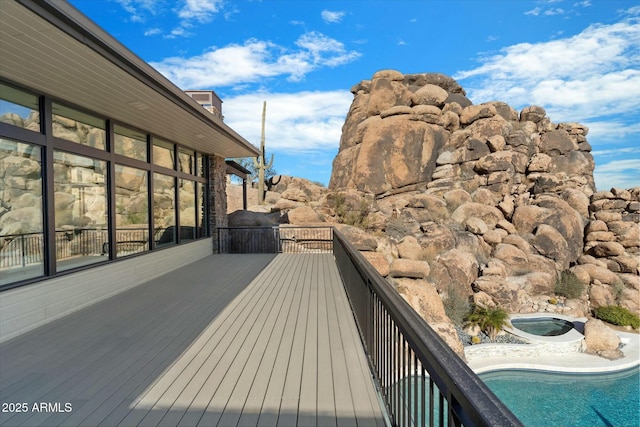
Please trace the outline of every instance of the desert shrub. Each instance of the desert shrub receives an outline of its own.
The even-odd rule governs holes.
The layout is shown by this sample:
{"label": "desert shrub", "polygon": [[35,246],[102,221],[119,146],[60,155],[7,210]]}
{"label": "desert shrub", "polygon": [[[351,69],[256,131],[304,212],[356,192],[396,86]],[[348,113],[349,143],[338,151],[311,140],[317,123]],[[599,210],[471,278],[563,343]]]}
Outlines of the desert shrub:
{"label": "desert shrub", "polygon": [[471,340],[472,344],[480,344],[481,342],[481,338],[478,336],[472,336]]}
{"label": "desert shrub", "polygon": [[555,286],[555,294],[566,297],[572,299],[579,298],[583,293],[585,289],[585,285],[578,278],[575,274],[570,271],[566,270],[561,272],[558,276]]}
{"label": "desert shrub", "polygon": [[609,323],[620,326],[630,326],[636,329],[640,328],[640,317],[637,315],[631,312],[626,308],[618,306],[603,306],[595,309],[594,314],[595,317]]}
{"label": "desert shrub", "polygon": [[558,304],[558,300],[555,298],[553,297],[549,299],[548,302],[553,305],[557,305]]}
{"label": "desert shrub", "polygon": [[359,206],[355,209],[348,204],[346,198],[341,194],[336,194],[334,201],[334,211],[338,219],[342,223],[364,229],[368,228],[369,224],[368,222],[369,204],[366,200],[361,200]]}
{"label": "desert shrub", "polygon": [[443,300],[444,309],[447,316],[451,319],[454,324],[459,326],[463,324],[465,319],[471,313],[471,306],[468,298],[464,291],[450,284],[447,288],[447,292]]}
{"label": "desert shrub", "polygon": [[476,306],[473,312],[467,316],[467,324],[479,326],[481,330],[488,334],[491,339],[494,340],[499,332],[506,326],[510,326],[509,319],[509,314],[504,310],[500,308],[485,308]]}

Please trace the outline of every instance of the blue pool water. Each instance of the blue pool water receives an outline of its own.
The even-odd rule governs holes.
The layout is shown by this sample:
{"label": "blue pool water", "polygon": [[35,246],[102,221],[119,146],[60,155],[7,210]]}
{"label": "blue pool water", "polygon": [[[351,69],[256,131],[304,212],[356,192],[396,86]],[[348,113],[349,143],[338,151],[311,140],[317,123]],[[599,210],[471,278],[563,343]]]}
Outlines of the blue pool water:
{"label": "blue pool water", "polygon": [[640,427],[640,368],[635,368],[617,373],[599,374],[574,374],[534,371],[512,370],[497,371],[478,375],[488,386],[511,410],[527,427]]}

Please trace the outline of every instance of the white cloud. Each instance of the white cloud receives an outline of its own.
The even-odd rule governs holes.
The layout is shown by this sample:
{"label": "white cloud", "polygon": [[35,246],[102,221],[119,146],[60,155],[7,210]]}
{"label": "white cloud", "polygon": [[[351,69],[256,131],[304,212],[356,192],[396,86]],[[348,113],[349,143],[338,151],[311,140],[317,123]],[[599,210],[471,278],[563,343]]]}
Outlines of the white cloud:
{"label": "white cloud", "polygon": [[[591,121],[583,123],[589,128],[588,138],[604,142],[616,142],[628,138],[640,141],[640,123],[636,123],[628,124],[618,119],[612,119],[607,121]],[[640,154],[640,143],[636,147],[632,147],[634,151]],[[602,153],[594,151],[592,154],[599,155]]]}
{"label": "white cloud", "polygon": [[190,20],[194,19],[199,22],[202,23],[210,22],[213,18],[213,17],[219,10],[222,0],[186,0],[178,12],[178,17],[184,20]]}
{"label": "white cloud", "polygon": [[296,42],[297,49],[288,49],[270,42],[251,39],[242,44],[233,44],[218,48],[214,47],[201,55],[190,57],[172,57],[150,64],[183,89],[208,88],[259,82],[265,78],[287,75],[290,80],[301,80],[307,73],[322,67],[333,67],[350,62],[358,58],[360,54],[354,51],[347,51],[343,44],[318,32],[310,32],[302,35]]}
{"label": "white cloud", "polygon": [[161,34],[163,32],[158,28],[153,28],[146,30],[144,33],[145,36],[152,36]]}
{"label": "white cloud", "polygon": [[223,107],[225,122],[252,143],[259,145],[260,139],[263,100],[267,102],[265,133],[267,151],[285,151],[289,153],[301,153],[328,150],[334,150],[338,148],[341,135],[341,128],[354,96],[348,91],[328,91],[326,92],[272,93],[256,93],[226,98]]}
{"label": "white cloud", "polygon": [[542,10],[540,7],[537,7],[533,9],[528,11],[524,12],[525,15],[528,15],[539,16]]}
{"label": "white cloud", "polygon": [[342,11],[334,11],[324,10],[321,12],[321,16],[325,23],[337,23],[341,22],[346,13]]}
{"label": "white cloud", "polygon": [[599,191],[608,190],[613,187],[626,189],[640,186],[640,171],[638,159],[627,159],[625,160],[615,160],[602,165],[596,165],[594,172],[594,177]]}
{"label": "white cloud", "polygon": [[[164,2],[155,0],[116,0],[125,10],[130,15],[129,19],[133,22],[145,22],[148,14],[153,15],[167,13],[168,10],[176,14],[178,25],[172,30],[167,33],[164,37],[168,38],[187,37],[194,35],[187,29],[195,27],[198,24],[208,23],[213,19],[215,15],[221,11],[224,0],[180,0],[174,9],[166,8]],[[144,35],[155,35],[161,31],[157,28],[150,33],[148,30]]]}
{"label": "white cloud", "polygon": [[640,109],[640,20],[630,18],[611,25],[594,24],[575,36],[536,44],[524,43],[503,48],[498,53],[480,58],[481,65],[475,69],[459,72],[453,77],[459,80],[469,79],[470,83],[466,84],[470,96],[476,103],[499,99],[519,107],[533,103],[544,106],[555,114],[552,119],[582,121],[605,114],[631,113]]}

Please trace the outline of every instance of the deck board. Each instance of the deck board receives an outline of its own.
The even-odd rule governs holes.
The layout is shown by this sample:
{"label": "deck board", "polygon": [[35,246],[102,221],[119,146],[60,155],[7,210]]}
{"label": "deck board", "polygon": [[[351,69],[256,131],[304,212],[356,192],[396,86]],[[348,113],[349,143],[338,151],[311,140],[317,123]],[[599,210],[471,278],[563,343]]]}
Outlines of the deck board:
{"label": "deck board", "polygon": [[242,426],[308,425],[349,426],[384,425],[384,419],[345,293],[332,254],[281,254],[276,256],[260,255],[215,255],[158,278],[0,345],[0,397],[2,401],[49,402],[73,403],[73,412],[47,413],[0,414],[0,425],[57,425]]}

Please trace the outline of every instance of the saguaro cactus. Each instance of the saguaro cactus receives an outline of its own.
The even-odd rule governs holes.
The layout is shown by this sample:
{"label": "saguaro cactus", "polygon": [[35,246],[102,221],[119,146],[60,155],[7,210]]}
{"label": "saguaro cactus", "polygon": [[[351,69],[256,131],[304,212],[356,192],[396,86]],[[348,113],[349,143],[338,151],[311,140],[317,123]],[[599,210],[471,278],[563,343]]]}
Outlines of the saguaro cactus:
{"label": "saguaro cactus", "polygon": [[262,121],[261,144],[260,148],[261,150],[261,155],[253,159],[254,166],[258,171],[258,203],[262,205],[265,199],[265,193],[264,189],[265,183],[265,170],[266,170],[272,167],[274,158],[273,153],[268,163],[266,162],[265,145],[265,129],[266,107],[266,101],[264,101],[263,106]]}

